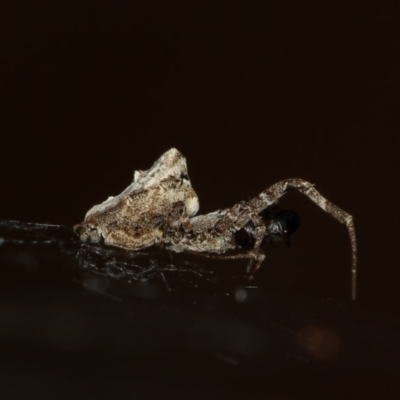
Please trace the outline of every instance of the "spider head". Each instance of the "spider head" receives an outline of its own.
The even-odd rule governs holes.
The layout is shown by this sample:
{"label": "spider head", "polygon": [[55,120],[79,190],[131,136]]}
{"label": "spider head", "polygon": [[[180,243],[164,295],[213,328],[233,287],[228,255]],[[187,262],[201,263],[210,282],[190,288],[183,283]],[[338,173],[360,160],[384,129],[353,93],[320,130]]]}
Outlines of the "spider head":
{"label": "spider head", "polygon": [[289,236],[299,228],[300,222],[297,213],[291,210],[281,210],[275,214],[272,218],[267,230],[266,236],[268,240],[273,241],[285,241],[290,246]]}

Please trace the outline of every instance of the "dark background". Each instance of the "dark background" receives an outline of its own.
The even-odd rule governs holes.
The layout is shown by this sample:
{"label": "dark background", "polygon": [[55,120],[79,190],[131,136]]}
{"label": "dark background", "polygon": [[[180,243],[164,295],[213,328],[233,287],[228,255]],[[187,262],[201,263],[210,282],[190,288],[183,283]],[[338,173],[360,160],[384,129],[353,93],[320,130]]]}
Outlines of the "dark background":
{"label": "dark background", "polygon": [[[398,9],[396,4],[366,2],[361,6],[321,2],[265,3],[261,6],[207,6],[202,3],[180,6],[144,3],[39,3],[21,4],[14,2],[10,5],[2,4],[3,28],[0,71],[1,87],[1,179],[0,218],[71,225],[81,221],[90,207],[123,190],[131,181],[134,169],[147,169],[168,148],[177,147],[187,159],[192,183],[200,199],[200,213],[231,206],[237,201],[247,199],[279,180],[290,177],[300,177],[317,184],[317,188],[332,201],[353,215],[359,244],[359,300],[378,310],[398,311],[400,282],[398,247],[399,212],[398,199],[398,128],[395,124],[398,111]],[[278,246],[271,249],[260,276],[293,279],[299,274],[308,274],[311,290],[327,291],[342,299],[350,294],[350,250],[346,229],[300,195],[290,193],[281,204],[300,213],[302,227],[293,237],[291,250]]]}
{"label": "dark background", "polygon": [[[261,7],[208,8],[199,4],[185,7],[157,4],[64,4],[47,3],[2,5],[2,16],[6,19],[1,54],[1,130],[2,136],[0,218],[71,225],[80,221],[91,206],[124,189],[131,180],[134,169],[147,169],[167,148],[176,147],[187,157],[192,183],[200,198],[202,213],[229,206],[255,195],[274,182],[289,177],[300,177],[316,183],[322,193],[354,216],[359,241],[360,295],[392,307],[400,287],[397,243],[399,220],[397,189],[398,131],[394,125],[398,102],[397,68],[398,40],[396,29],[399,16],[397,6],[366,4],[362,7],[307,3],[279,5],[267,3]],[[290,195],[283,204],[297,210],[302,218],[302,228],[294,238],[290,256],[322,267],[329,273],[349,263],[349,247],[345,229],[300,196]],[[287,251],[278,257],[278,264],[284,262]]]}

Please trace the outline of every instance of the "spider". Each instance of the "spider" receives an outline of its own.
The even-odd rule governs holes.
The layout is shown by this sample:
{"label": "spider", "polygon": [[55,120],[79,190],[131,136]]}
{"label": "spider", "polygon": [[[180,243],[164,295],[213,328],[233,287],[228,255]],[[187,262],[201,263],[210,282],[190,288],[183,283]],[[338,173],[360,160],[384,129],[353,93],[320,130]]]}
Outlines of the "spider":
{"label": "spider", "polygon": [[356,298],[357,250],[353,217],[332,203],[320,194],[310,182],[297,178],[287,179],[274,184],[249,201],[241,201],[229,209],[220,210],[204,215],[195,216],[199,208],[199,202],[188,175],[186,160],[178,150],[173,148],[163,154],[148,171],[135,171],[133,183],[118,196],[110,197],[104,202],[91,208],[87,213],[84,221],[73,227],[83,242],[101,243],[130,250],[138,250],[161,243],[169,250],[176,252],[189,252],[223,258],[248,258],[247,276],[251,279],[265,258],[262,248],[262,243],[280,240],[288,242],[289,236],[299,227],[299,219],[296,213],[290,210],[277,211],[277,201],[290,190],[296,190],[302,193],[337,220],[346,225],[350,239],[352,254],[352,299]]}

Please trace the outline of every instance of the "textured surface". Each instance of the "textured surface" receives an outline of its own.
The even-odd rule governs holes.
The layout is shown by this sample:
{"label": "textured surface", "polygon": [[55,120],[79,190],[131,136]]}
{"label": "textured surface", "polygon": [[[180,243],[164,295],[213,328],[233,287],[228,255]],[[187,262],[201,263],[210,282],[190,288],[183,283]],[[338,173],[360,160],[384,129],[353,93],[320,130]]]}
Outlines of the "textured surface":
{"label": "textured surface", "polygon": [[83,241],[94,243],[102,242],[106,244],[133,250],[138,250],[162,242],[167,233],[168,229],[179,230],[181,226],[190,216],[195,214],[199,207],[198,198],[191,185],[188,174],[185,158],[175,149],[171,149],[162,155],[148,171],[135,171],[133,183],[126,188],[122,193],[114,197],[110,197],[104,202],[91,208],[87,213],[84,221],[75,227]]}

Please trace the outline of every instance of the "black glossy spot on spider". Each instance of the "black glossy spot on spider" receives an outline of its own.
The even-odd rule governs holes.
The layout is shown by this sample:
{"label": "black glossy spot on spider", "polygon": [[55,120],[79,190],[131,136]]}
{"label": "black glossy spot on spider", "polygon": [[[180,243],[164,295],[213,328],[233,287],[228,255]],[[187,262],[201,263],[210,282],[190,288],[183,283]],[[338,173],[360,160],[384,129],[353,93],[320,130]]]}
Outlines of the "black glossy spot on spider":
{"label": "black glossy spot on spider", "polygon": [[255,227],[252,221],[248,222],[244,227],[239,230],[235,232],[235,240],[237,245],[246,250],[249,250],[253,249],[256,241],[256,236]]}
{"label": "black glossy spot on spider", "polygon": [[284,232],[288,235],[292,234],[293,233],[299,228],[300,224],[300,220],[298,215],[295,211],[291,210],[282,210],[275,215],[273,219],[274,223],[275,222],[279,220],[284,228]]}
{"label": "black glossy spot on spider", "polygon": [[287,242],[290,235],[296,231],[299,227],[300,221],[297,213],[291,210],[281,210],[273,216],[272,220],[268,228],[266,237],[267,236],[274,240],[283,240]]}

